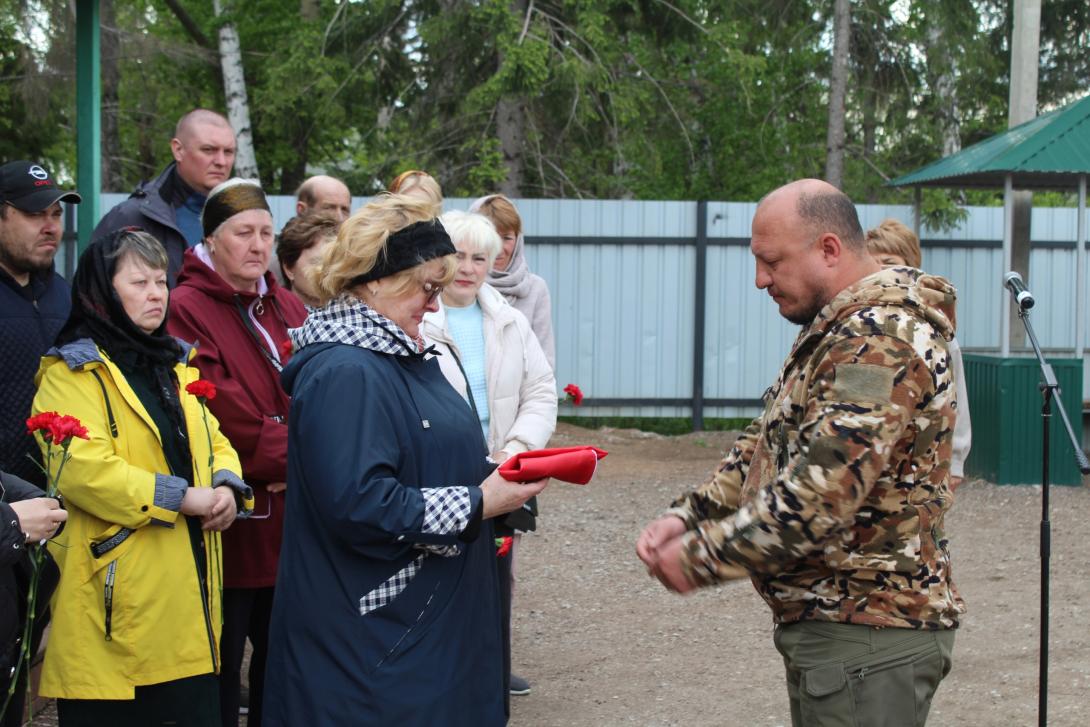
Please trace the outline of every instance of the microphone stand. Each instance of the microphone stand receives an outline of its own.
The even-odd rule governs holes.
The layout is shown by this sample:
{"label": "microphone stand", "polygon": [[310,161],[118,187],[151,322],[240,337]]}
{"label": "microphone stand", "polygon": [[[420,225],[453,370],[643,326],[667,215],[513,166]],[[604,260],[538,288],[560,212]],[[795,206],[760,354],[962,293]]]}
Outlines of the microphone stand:
{"label": "microphone stand", "polygon": [[1054,398],[1059,404],[1058,408],[1069,439],[1072,445],[1079,470],[1083,474],[1090,474],[1090,462],[1075,437],[1074,432],[1061,398],[1059,385],[1052,367],[1045,360],[1029,318],[1027,308],[1015,302],[1041,368],[1043,381],[1040,385],[1043,397],[1042,416],[1042,516],[1040,528],[1040,547],[1041,569],[1039,675],[1038,726],[1043,727],[1047,724],[1049,602],[1050,576],[1049,568],[1050,558],[1049,449],[1050,445],[1051,402]]}

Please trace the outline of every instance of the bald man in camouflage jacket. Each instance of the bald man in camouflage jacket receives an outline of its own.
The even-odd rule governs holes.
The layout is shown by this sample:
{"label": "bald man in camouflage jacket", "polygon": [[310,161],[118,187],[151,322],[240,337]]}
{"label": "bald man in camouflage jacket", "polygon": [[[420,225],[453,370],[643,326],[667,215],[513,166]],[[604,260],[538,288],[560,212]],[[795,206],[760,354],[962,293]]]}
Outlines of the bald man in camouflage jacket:
{"label": "bald man in camouflage jacket", "polygon": [[954,333],[954,288],[945,280],[907,268],[883,269],[869,256],[854,205],[838,190],[819,180],[800,180],[773,191],[760,203],[753,221],[751,249],[757,263],[756,285],[770,294],[784,317],[804,326],[776,381],[765,395],[765,413],[752,422],[707,482],[682,498],[642,532],[636,550],[652,574],[676,593],[748,576],[774,612],[776,645],[785,661],[793,726],[848,725],[924,726],[932,696],[951,665],[953,634],[964,606],[952,582],[943,518],[952,501],[948,484],[956,401],[946,344]]}

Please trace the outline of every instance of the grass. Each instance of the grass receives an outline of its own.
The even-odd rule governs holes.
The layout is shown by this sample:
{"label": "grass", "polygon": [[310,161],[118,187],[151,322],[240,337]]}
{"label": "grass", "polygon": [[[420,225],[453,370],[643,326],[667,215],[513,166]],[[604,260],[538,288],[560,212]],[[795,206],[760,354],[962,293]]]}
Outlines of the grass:
{"label": "grass", "polygon": [[[684,417],[607,417],[559,416],[558,421],[584,428],[595,429],[606,427],[624,429],[635,429],[670,436],[693,433],[692,419]],[[735,431],[744,429],[751,420],[747,418],[705,418],[704,423],[704,431]]]}

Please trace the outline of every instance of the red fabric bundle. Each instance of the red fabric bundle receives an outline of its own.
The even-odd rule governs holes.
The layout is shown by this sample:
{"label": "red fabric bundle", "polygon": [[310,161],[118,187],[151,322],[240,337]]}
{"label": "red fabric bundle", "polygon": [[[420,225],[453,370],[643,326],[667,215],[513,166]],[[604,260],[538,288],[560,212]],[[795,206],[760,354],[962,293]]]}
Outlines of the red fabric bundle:
{"label": "red fabric bundle", "polygon": [[606,456],[609,452],[592,446],[573,447],[536,450],[520,453],[506,460],[499,468],[500,473],[506,480],[516,482],[528,482],[548,477],[580,485],[588,483],[595,473],[598,461]]}

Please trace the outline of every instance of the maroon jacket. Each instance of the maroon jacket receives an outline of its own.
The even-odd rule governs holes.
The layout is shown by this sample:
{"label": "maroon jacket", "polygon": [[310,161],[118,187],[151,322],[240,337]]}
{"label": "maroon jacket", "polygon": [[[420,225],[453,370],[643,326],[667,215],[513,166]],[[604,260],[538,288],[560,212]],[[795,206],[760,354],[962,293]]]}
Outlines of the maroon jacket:
{"label": "maroon jacket", "polygon": [[[167,330],[173,335],[197,346],[194,361],[202,376],[216,385],[218,394],[208,405],[239,455],[245,481],[254,489],[255,505],[252,519],[236,521],[223,535],[224,586],[238,588],[271,587],[275,582],[282,536],[285,494],[267,492],[266,484],[286,481],[289,399],[280,385],[279,371],[274,361],[286,363],[287,357],[278,350],[287,339],[287,328],[300,326],[308,314],[296,295],[277,285],[273,274],[266,273],[267,294],[237,292],[191,249],[185,253],[177,287],[171,292]],[[251,312],[272,339],[275,349],[270,347],[261,330],[248,319]]]}

